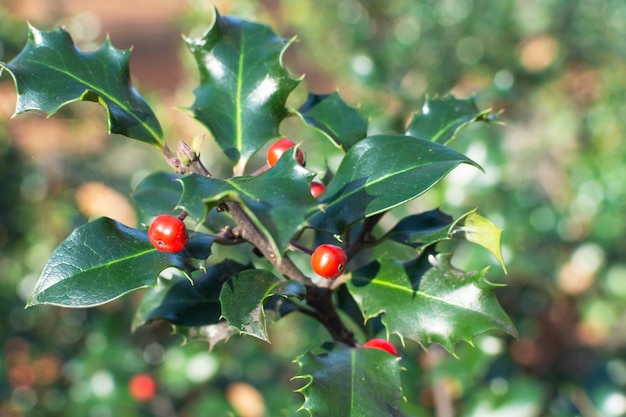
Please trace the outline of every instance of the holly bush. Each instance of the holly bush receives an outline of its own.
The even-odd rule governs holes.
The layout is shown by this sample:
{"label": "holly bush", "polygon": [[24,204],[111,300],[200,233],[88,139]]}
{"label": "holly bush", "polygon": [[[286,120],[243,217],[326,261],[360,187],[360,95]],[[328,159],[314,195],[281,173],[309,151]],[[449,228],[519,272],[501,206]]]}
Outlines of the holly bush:
{"label": "holly bush", "polygon": [[[190,242],[179,252],[162,252],[150,243],[147,224],[139,230],[104,216],[77,227],[51,254],[27,303],[28,307],[44,304],[66,307],[90,307],[103,305],[140,289],[146,289],[133,321],[133,328],[161,320],[186,337],[205,340],[211,347],[240,333],[270,342],[268,326],[287,315],[302,314],[317,321],[325,330],[326,343],[293,359],[300,368],[292,378],[301,380],[302,408],[312,416],[398,416],[403,395],[400,358],[381,350],[363,347],[371,338],[397,338],[403,345],[410,340],[425,348],[437,343],[454,356],[458,342],[472,344],[475,336],[496,329],[515,336],[514,326],[495,298],[495,290],[500,286],[487,278],[488,267],[468,272],[453,266],[455,242],[469,241],[488,250],[505,269],[500,247],[501,230],[474,209],[453,217],[436,208],[420,211],[416,200],[461,164],[483,169],[474,161],[449,146],[463,129],[476,123],[495,123],[498,115],[490,109],[479,109],[473,98],[459,99],[451,95],[425,97],[423,106],[411,116],[402,132],[372,132],[362,111],[344,101],[339,93],[309,95],[300,103],[291,106],[291,94],[302,80],[286,70],[281,58],[294,39],[283,39],[266,25],[216,13],[202,36],[184,38],[199,72],[199,83],[194,91],[195,101],[184,109],[206,129],[227,160],[233,175],[218,179],[203,161],[204,137],[200,135],[171,149],[155,111],[132,85],[129,69],[130,50],[119,50],[107,39],[99,49],[89,52],[80,51],[64,28],[44,32],[29,26],[27,46],[11,61],[0,65],[13,79],[18,93],[16,114],[37,110],[51,117],[70,102],[85,101],[100,103],[107,111],[109,132],[140,141],[159,152],[172,170],[148,174],[131,195],[146,220],[167,213],[185,221]],[[296,146],[287,150],[273,166],[257,162],[269,144],[282,137],[280,125],[287,118],[297,119],[305,137],[313,131],[319,140],[304,142],[292,136]],[[316,276],[309,262],[313,250],[324,243],[343,248],[348,260],[337,280]],[[313,181],[325,183],[325,190],[316,199],[309,190]],[[306,164],[296,160],[298,151],[307,155]]]}

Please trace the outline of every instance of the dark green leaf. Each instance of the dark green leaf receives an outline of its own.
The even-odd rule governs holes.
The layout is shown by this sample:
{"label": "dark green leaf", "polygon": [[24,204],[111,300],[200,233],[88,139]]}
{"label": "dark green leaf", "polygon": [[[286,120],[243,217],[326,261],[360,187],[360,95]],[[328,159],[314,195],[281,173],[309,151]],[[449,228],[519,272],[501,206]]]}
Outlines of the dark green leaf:
{"label": "dark green leaf", "polygon": [[302,407],[313,417],[393,417],[400,416],[399,407],[402,394],[400,375],[400,367],[398,358],[380,349],[360,348],[353,348],[340,344],[327,344],[324,352],[317,354],[309,352],[296,359],[301,369],[295,378],[309,380],[306,385],[298,390],[306,398]]}
{"label": "dark green leaf", "polygon": [[224,285],[220,294],[220,300],[222,304],[222,315],[227,319],[229,323],[243,333],[256,337],[265,341],[269,341],[266,328],[266,316],[264,308],[264,303],[273,296],[292,297],[303,298],[307,290],[301,282],[290,280],[281,280],[267,270],[248,270],[240,273]]}
{"label": "dark green leaf", "polygon": [[322,229],[332,233],[340,233],[348,226],[366,217],[383,212],[417,197],[425,192],[462,162],[479,166],[465,156],[445,146],[421,139],[399,134],[371,136],[357,143],[345,156],[336,174],[328,185],[322,197],[323,209],[310,216],[310,225],[315,228]]}
{"label": "dark green leaf", "polygon": [[251,267],[232,260],[227,259],[207,269],[203,275],[190,281],[187,277],[179,275],[173,275],[171,279],[159,278],[157,286],[146,290],[133,322],[133,327],[137,327],[156,319],[163,319],[175,325],[186,326],[202,326],[220,323],[221,307],[219,300],[219,296],[223,283],[240,272]]}
{"label": "dark green leaf", "polygon": [[334,93],[326,95],[321,95],[310,93],[307,100],[296,112],[306,123],[315,128],[331,140],[334,144],[345,152],[359,141],[367,136],[368,121],[359,113],[358,109],[348,106],[342,99],[336,91]]}
{"label": "dark green leaf", "polygon": [[448,238],[450,226],[453,224],[453,218],[437,209],[406,217],[396,224],[383,238],[393,240],[397,242],[415,247],[427,246]]}
{"label": "dark green leaf", "polygon": [[455,221],[450,217],[437,210],[433,210],[404,218],[386,234],[382,237],[419,249],[446,240],[454,238],[462,239],[479,245],[490,251],[506,273],[506,269],[501,250],[501,240],[502,230],[473,210],[465,214]]}
{"label": "dark green leaf", "polygon": [[133,198],[139,209],[148,214],[156,216],[165,213],[172,213],[176,208],[182,193],[182,186],[178,180],[183,177],[181,175],[167,172],[157,172],[148,176],[140,182],[133,194]]}
{"label": "dark green leaf", "polygon": [[348,283],[348,287],[366,319],[383,314],[382,321],[389,333],[396,333],[402,338],[410,338],[425,347],[437,342],[452,353],[457,342],[464,341],[471,343],[474,336],[493,329],[499,329],[511,334],[516,334],[515,328],[506,314],[498,304],[494,292],[498,285],[489,282],[485,277],[485,271],[471,272],[464,272],[453,267],[450,263],[450,255],[437,254],[432,250],[427,250],[416,259],[409,262],[385,259],[373,263],[353,272],[352,278]]}
{"label": "dark green leaf", "polygon": [[99,218],[76,229],[51,255],[26,305],[49,304],[71,307],[91,307],[111,301],[129,292],[142,288],[154,286],[159,273],[170,266],[188,272],[203,267],[204,261],[209,254],[212,241],[204,235],[192,234],[188,248],[184,251],[176,254],[157,251],[148,240],[146,232],[130,228],[109,218]]}
{"label": "dark green leaf", "polygon": [[[178,174],[163,172],[157,172],[146,177],[137,187],[133,195],[135,202],[140,209],[147,214],[154,216],[165,213],[175,213],[180,211],[178,204],[181,198],[183,189],[180,180],[182,176]],[[203,226],[216,233],[226,226],[231,226],[235,224],[230,217],[216,211],[211,211],[203,222]]]}
{"label": "dark green leaf", "polygon": [[270,139],[279,136],[279,124],[287,114],[285,104],[288,96],[300,81],[292,78],[282,65],[282,55],[290,42],[278,36],[267,26],[227,16],[221,16],[215,11],[214,23],[200,39],[186,39],[187,45],[195,57],[200,73],[200,86],[194,91],[195,100],[191,108],[194,117],[209,129],[220,147],[232,161],[244,167],[248,159]]}
{"label": "dark green leaf", "polygon": [[192,217],[203,219],[209,210],[226,201],[238,201],[257,227],[269,237],[276,253],[280,256],[296,232],[306,225],[305,215],[319,205],[310,193],[309,186],[314,173],[300,166],[288,152],[270,169],[257,176],[234,177],[230,179],[224,180],[196,175],[191,175],[182,179],[183,187],[183,194],[179,205],[189,212]]}
{"label": "dark green leaf", "polygon": [[482,121],[490,122],[496,119],[495,115],[490,114],[490,109],[480,111],[477,107],[473,98],[463,100],[455,98],[453,95],[447,97],[430,99],[427,97],[421,111],[413,116],[406,133],[408,135],[425,139],[444,144],[451,142],[457,135],[461,129],[475,122]]}
{"label": "dark green leaf", "polygon": [[353,321],[355,325],[359,327],[367,339],[375,338],[384,328],[380,320],[380,317],[373,317],[366,321],[358,305],[354,300],[351,293],[348,290],[346,285],[340,285],[335,291],[335,295],[337,302],[337,307],[343,311]]}
{"label": "dark green leaf", "polygon": [[163,132],[152,110],[131,84],[129,70],[129,62],[130,50],[119,50],[113,47],[108,37],[102,47],[94,52],[81,52],[74,44],[69,34],[63,28],[45,33],[30,26],[27,44],[20,54],[8,64],[0,63],[13,77],[18,95],[16,114],[32,110],[38,110],[50,116],[54,114],[64,105],[77,101],[91,101],[99,103],[107,109],[110,133],[117,133],[161,147],[163,140]]}

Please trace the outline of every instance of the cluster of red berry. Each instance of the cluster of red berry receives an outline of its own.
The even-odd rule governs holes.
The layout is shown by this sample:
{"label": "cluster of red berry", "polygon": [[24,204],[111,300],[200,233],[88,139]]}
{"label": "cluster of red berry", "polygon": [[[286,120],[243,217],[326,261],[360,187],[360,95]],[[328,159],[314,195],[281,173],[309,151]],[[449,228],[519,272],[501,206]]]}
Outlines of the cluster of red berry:
{"label": "cluster of red berry", "polygon": [[[148,238],[158,251],[175,253],[185,249],[189,241],[189,235],[183,221],[184,216],[175,217],[168,214],[163,214],[156,217],[151,224],[148,230]],[[338,246],[330,244],[321,244],[314,249],[311,255],[311,266],[314,272],[324,278],[334,280],[343,274],[347,260],[347,255],[344,249]],[[266,157],[268,167],[274,166],[286,151],[297,146],[293,141],[287,138],[282,138],[273,143],[268,149]],[[381,349],[398,357],[397,349],[391,343],[384,339],[372,339],[363,345],[363,347]],[[311,193],[315,199],[325,191],[325,187],[321,182],[313,181],[310,187]],[[305,161],[305,154],[300,148],[296,148],[294,155],[298,163],[304,167]]]}
{"label": "cluster of red berry", "polygon": [[[315,248],[311,257],[311,265],[315,273],[327,279],[336,279],[342,274],[347,260],[347,256],[345,252],[341,247],[329,244],[322,244]],[[287,138],[283,138],[273,143],[269,148],[267,154],[267,162],[270,167],[275,165],[282,155],[288,150],[296,146],[294,142]],[[316,198],[325,191],[325,187],[321,182],[313,181],[311,184],[311,192],[314,198]],[[295,152],[295,158],[299,164],[304,165],[305,161],[305,157],[303,151],[298,147]]]}
{"label": "cluster of red berry", "polygon": [[[148,230],[148,236],[150,241],[158,251],[176,253],[185,249],[189,241],[189,235],[186,227],[181,217],[177,217],[167,214],[163,214],[156,217],[152,222]],[[343,249],[334,245],[324,244],[317,247],[312,253],[311,264],[314,271],[321,276],[328,279],[336,279],[343,273],[347,257]],[[267,162],[270,167],[274,166],[284,153],[288,150],[293,148],[297,145],[289,138],[282,138],[273,143],[267,151]],[[315,199],[325,190],[325,185],[314,180],[311,184],[311,193]],[[305,162],[305,157],[303,151],[297,147],[295,154],[295,158],[302,166]]]}
{"label": "cluster of red berry", "polygon": [[[329,279],[337,279],[343,272],[347,259],[346,252],[338,246],[326,244],[317,246],[311,256],[311,266],[317,275]],[[297,145],[291,140],[286,138],[282,138],[273,143],[267,151],[267,162],[270,167],[275,165],[283,154]],[[311,184],[311,193],[315,199],[327,189],[321,182],[313,181]],[[299,148],[297,148],[295,154],[296,161],[301,165],[304,165],[304,152]]]}
{"label": "cluster of red berry", "polygon": [[[282,155],[288,150],[296,146],[296,144],[291,140],[287,138],[282,138],[273,143],[269,148],[267,152],[267,162],[270,167],[275,165]],[[313,181],[310,187],[311,193],[315,199],[325,191],[325,186],[321,182]],[[305,162],[305,157],[303,151],[299,148],[297,148],[295,157],[299,164],[304,166]]]}

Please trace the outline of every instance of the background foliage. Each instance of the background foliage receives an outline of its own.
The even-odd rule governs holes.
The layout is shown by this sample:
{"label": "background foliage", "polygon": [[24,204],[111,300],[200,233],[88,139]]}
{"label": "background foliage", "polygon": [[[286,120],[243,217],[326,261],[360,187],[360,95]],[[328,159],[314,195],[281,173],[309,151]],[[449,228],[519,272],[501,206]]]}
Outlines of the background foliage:
{"label": "background foliage", "polygon": [[[271,1],[215,2],[221,12],[268,23],[284,37],[299,36],[284,58],[293,75],[306,74],[303,85],[320,94],[339,89],[346,102],[361,105],[375,131],[398,130],[413,110],[420,108],[425,93],[475,94],[480,107],[504,109],[503,126],[487,129],[479,124],[462,133],[454,146],[485,167],[486,175],[461,167],[416,204],[460,214],[475,207],[505,230],[503,237],[508,276],[501,276],[495,260],[467,245],[453,261],[467,269],[493,263],[490,279],[509,284],[497,293],[521,334],[517,341],[494,333],[480,337],[475,348],[460,346],[457,360],[433,347],[427,354],[411,343],[401,350],[406,416],[446,415],[446,404],[457,407],[456,415],[559,416],[626,415],[626,336],[624,303],[626,296],[623,166],[626,154],[620,145],[626,128],[624,115],[626,9],[619,1],[601,0],[503,1],[419,0],[366,1],[362,0],[277,2]],[[291,391],[302,384],[290,380],[299,367],[289,361],[306,349],[318,346],[324,334],[307,318],[289,316],[270,328],[272,346],[252,338],[236,337],[208,352],[205,344],[191,342],[184,347],[159,324],[130,333],[136,300],[131,298],[88,311],[40,307],[23,310],[24,303],[49,253],[76,226],[103,213],[132,225],[141,221],[124,198],[150,170],[166,166],[141,145],[106,136],[105,117],[97,106],[72,106],[50,121],[35,116],[9,121],[15,101],[12,83],[5,75],[0,82],[0,322],[3,352],[0,364],[0,414],[12,416],[107,416],[121,413],[126,416],[221,415],[294,415],[302,396]],[[164,2],[162,16],[146,7],[146,13],[77,8],[69,2],[0,2],[0,60],[9,61],[25,43],[26,19],[44,29],[65,23],[82,48],[98,45],[108,31],[116,48],[135,45],[130,67],[138,87],[153,102],[169,138],[193,138],[202,128],[184,113],[172,110],[170,104],[191,103],[192,62],[183,49],[180,33],[195,35],[206,26],[209,2],[191,1]],[[129,395],[125,385],[133,374],[146,371],[156,376],[160,394],[150,403],[138,404]],[[260,414],[240,409],[238,398],[264,406]],[[221,155],[208,149],[203,155],[217,155],[205,165],[219,166]],[[288,120],[282,128],[287,136],[293,127]],[[314,136],[300,140],[319,144]]]}

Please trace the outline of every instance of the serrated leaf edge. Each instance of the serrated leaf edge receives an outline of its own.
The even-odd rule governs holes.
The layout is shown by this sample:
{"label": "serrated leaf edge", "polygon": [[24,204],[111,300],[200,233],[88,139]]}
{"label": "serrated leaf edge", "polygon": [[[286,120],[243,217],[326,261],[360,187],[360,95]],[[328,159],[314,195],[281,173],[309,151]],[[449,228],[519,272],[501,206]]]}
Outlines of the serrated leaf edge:
{"label": "serrated leaf edge", "polygon": [[[112,131],[112,125],[111,112],[109,108],[103,100],[104,97],[123,110],[147,130],[155,140],[155,142],[146,142],[160,148],[163,144],[163,140],[162,133],[156,132],[148,125],[143,123],[132,111],[121,102],[110,96],[105,92],[99,91],[95,88],[87,88],[79,97],[62,103],[48,113],[37,108],[21,107],[18,99],[18,103],[14,115],[21,114],[30,111],[36,111],[45,114],[47,118],[51,118],[63,107],[69,104],[81,101],[93,101],[85,99],[89,94],[93,94],[98,97],[97,102],[105,109],[107,116],[108,134],[119,133]],[[64,27],[60,27],[54,30],[48,31],[40,31],[28,21],[28,37],[27,46],[32,42],[38,43],[34,38],[41,38],[42,34],[60,32],[69,39],[73,48],[83,55],[92,56],[100,52],[109,50],[121,54],[124,58],[122,68],[124,71],[129,72],[129,57],[132,49],[118,49],[113,46],[109,36],[106,37],[101,47],[94,51],[86,52],[78,49],[71,35]],[[6,63],[0,62],[0,77],[2,73],[2,69],[6,70],[12,77],[16,88],[18,87],[17,80],[10,67],[10,62]],[[71,72],[64,72],[59,68],[52,68],[55,70],[63,73],[72,78],[76,79]],[[79,81],[89,87],[88,83],[81,79]],[[129,88],[135,91],[135,88],[129,84]]]}

